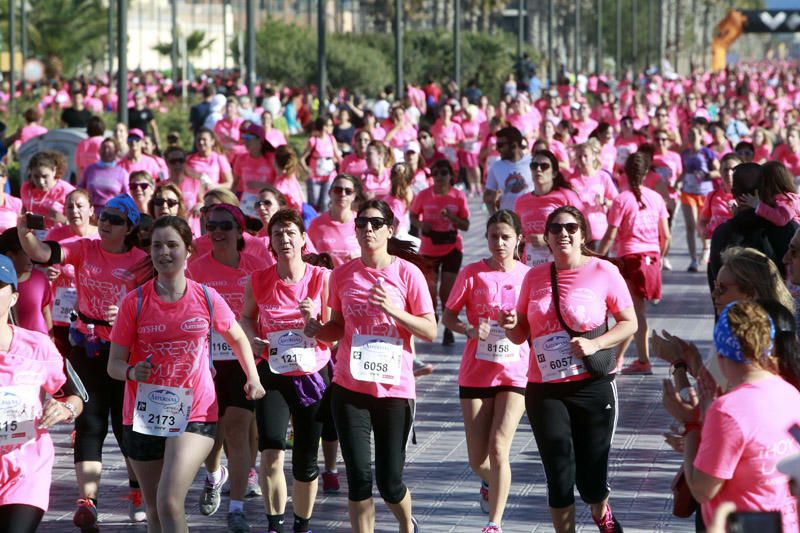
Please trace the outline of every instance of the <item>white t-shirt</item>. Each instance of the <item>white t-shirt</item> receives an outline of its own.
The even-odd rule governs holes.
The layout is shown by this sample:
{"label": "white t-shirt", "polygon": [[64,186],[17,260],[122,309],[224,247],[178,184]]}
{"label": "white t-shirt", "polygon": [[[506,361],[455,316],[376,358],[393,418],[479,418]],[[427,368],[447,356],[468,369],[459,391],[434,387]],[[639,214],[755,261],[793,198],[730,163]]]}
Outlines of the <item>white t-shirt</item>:
{"label": "white t-shirt", "polygon": [[501,159],[496,161],[489,167],[486,185],[486,189],[501,192],[500,204],[499,208],[513,210],[517,199],[524,194],[533,190],[532,176],[530,168],[531,156],[525,153],[520,160],[515,162]]}

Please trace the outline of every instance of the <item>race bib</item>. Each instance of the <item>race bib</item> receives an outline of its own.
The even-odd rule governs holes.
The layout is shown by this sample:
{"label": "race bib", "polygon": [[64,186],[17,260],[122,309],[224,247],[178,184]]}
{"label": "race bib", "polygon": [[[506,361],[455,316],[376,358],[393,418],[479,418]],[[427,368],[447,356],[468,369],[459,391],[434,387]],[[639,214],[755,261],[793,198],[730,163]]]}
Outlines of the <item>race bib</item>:
{"label": "race bib", "polygon": [[463,146],[463,150],[466,152],[474,152],[477,144],[477,141],[464,141]]}
{"label": "race bib", "polygon": [[570,344],[571,338],[565,331],[559,331],[554,333],[538,337],[533,341],[533,349],[536,356],[536,361],[542,377],[542,382],[549,382],[586,373],[582,360],[572,355]]}
{"label": "race bib", "polygon": [[294,372],[300,372],[309,373],[313,371],[316,364],[316,356],[315,352],[316,340],[306,337],[300,329],[291,329],[268,333],[267,336],[270,344],[268,361],[271,371],[277,374],[286,374]]}
{"label": "race bib", "polygon": [[527,266],[532,267],[551,261],[552,257],[548,248],[535,246],[529,243],[526,243],[525,248],[525,262]]}
{"label": "race bib", "polygon": [[181,435],[187,426],[193,398],[193,391],[187,388],[171,387],[156,384],[138,383],[133,420],[133,430],[141,434],[162,437],[176,437]]}
{"label": "race bib", "polygon": [[240,202],[240,206],[242,210],[246,215],[257,218],[258,214],[254,203],[258,200],[258,196],[251,192],[243,192],[241,196]]}
{"label": "race bib", "polygon": [[229,361],[236,360],[236,356],[231,347],[223,338],[219,333],[212,329],[211,333],[210,348],[211,356],[213,361]]}
{"label": "race bib", "polygon": [[335,169],[335,164],[333,158],[321,158],[316,160],[316,175],[321,177],[330,175]]}
{"label": "race bib", "polygon": [[52,316],[53,322],[57,322],[70,323],[70,315],[77,305],[77,289],[72,287],[58,287],[56,291],[53,303]]}
{"label": "race bib", "polygon": [[476,359],[502,364],[519,361],[520,356],[520,346],[510,341],[506,336],[505,330],[494,321],[490,322],[490,332],[488,337],[484,340],[478,340],[478,344],[476,352]]}
{"label": "race bib", "polygon": [[443,154],[448,161],[453,164],[457,162],[457,152],[455,148],[451,146],[448,146],[443,149]]}
{"label": "race bib", "polygon": [[403,355],[403,342],[401,338],[375,335],[357,335],[353,335],[350,357],[350,373],[356,380],[392,385],[400,384],[401,370],[401,363]]}
{"label": "race bib", "polygon": [[3,386],[0,395],[0,446],[15,445],[23,444],[36,437],[36,429],[35,420],[39,415],[39,387],[28,385]]}

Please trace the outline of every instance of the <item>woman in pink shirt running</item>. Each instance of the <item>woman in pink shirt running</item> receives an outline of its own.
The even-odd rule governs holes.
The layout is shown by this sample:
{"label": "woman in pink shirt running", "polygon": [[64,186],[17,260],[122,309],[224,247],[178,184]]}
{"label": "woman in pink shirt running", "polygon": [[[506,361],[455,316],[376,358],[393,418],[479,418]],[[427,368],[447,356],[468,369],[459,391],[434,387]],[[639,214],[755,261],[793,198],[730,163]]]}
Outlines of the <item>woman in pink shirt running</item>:
{"label": "woman in pink shirt running", "polygon": [[[518,260],[518,248],[524,237],[519,217],[513,211],[499,210],[488,219],[486,229],[490,257],[468,265],[459,274],[444,310],[443,322],[450,330],[468,336],[459,371],[459,394],[464,423],[470,468],[481,478],[480,502],[482,511],[488,514],[488,522],[481,533],[501,533],[500,527],[511,483],[509,452],[513,438],[524,409],[524,397],[530,350],[527,344],[517,345],[510,342],[497,322],[499,310],[505,305],[511,310],[516,304],[517,293],[529,268]],[[458,317],[462,307],[466,307],[467,323],[462,323]]]}
{"label": "woman in pink shirt running", "polygon": [[186,162],[186,171],[201,182],[207,189],[219,186],[230,188],[233,183],[233,176],[229,160],[222,154],[222,149],[214,133],[210,129],[202,128],[197,133],[196,147],[197,151],[190,155]]}
{"label": "woman in pink shirt running", "polygon": [[22,200],[9,194],[5,192],[5,187],[8,180],[8,169],[4,164],[0,163],[0,231],[16,226],[17,220],[23,209],[23,205]]}
{"label": "woman in pink shirt running", "polygon": [[258,191],[264,187],[273,183],[276,175],[274,149],[264,138],[264,130],[260,126],[248,123],[242,133],[242,138],[246,151],[234,160],[232,169],[234,177],[235,191],[240,194],[241,207],[245,213],[251,216],[255,215],[254,204]]}
{"label": "woman in pink shirt running", "polygon": [[361,185],[362,191],[366,199],[381,199],[390,194],[391,184],[391,166],[394,160],[392,153],[382,141],[377,141],[373,140],[369,144],[366,151],[367,170],[361,176]]}
{"label": "woman in pink shirt running", "polygon": [[331,319],[322,325],[315,317],[306,322],[305,335],[326,342],[339,342],[331,394],[331,406],[347,470],[348,486],[348,505],[351,527],[357,531],[373,531],[375,519],[370,458],[372,436],[378,444],[375,448],[376,477],[380,493],[399,523],[401,533],[417,533],[419,529],[413,516],[411,494],[402,480],[406,442],[411,430],[415,384],[412,367],[411,336],[431,341],[436,337],[436,323],[433,306],[423,274],[413,263],[393,255],[403,244],[393,240],[393,212],[383,201],[371,200],[362,204],[355,221],[362,256],[337,268],[332,274],[330,299]]}
{"label": "woman in pink shirt running", "polygon": [[312,220],[308,229],[308,237],[314,244],[318,252],[327,253],[332,257],[335,268],[351,260],[360,256],[361,250],[356,235],[356,231],[353,221],[355,214],[352,209],[353,203],[360,190],[360,182],[351,175],[340,173],[333,181],[329,193],[329,210]]}
{"label": "woman in pink shirt running", "polygon": [[607,216],[608,208],[619,193],[608,172],[601,168],[600,161],[601,145],[597,139],[591,139],[576,147],[576,159],[575,170],[570,179],[570,184],[581,199],[584,205],[582,210],[586,217],[591,229],[591,238],[590,247],[594,248],[605,233],[608,225]]}
{"label": "woman in pink shirt running", "polygon": [[333,132],[334,125],[331,116],[319,116],[314,123],[314,128],[303,153],[300,158],[301,163],[308,176],[306,181],[307,185],[307,202],[320,212],[324,211],[327,207],[327,190],[331,179],[335,176],[337,164],[342,160]]}
{"label": "woman in pink shirt running", "polygon": [[362,129],[356,132],[353,139],[353,152],[344,157],[340,166],[340,172],[354,176],[360,176],[367,170],[366,153],[368,147],[372,140],[369,132]]}
{"label": "woman in pink shirt running", "polygon": [[[28,163],[28,179],[22,184],[20,194],[23,206],[26,211],[45,217],[46,228],[49,229],[62,224],[66,221],[63,214],[64,202],[67,195],[75,188],[62,178],[68,170],[66,160],[59,152],[51,151],[43,151],[35,154]],[[44,230],[38,230],[40,239],[44,236]]]}
{"label": "woman in pink shirt running", "polygon": [[216,290],[186,278],[185,267],[192,243],[191,231],[186,221],[177,217],[165,216],[154,222],[150,257],[157,276],[123,298],[111,337],[111,351],[107,367],[108,374],[125,385],[123,424],[126,451],[140,480],[147,509],[148,528],[158,531],[186,531],[185,498],[200,466],[213,446],[218,410],[209,357],[208,336],[213,330],[230,346],[247,377],[242,389],[248,400],[255,400],[265,395],[257,374],[251,347],[232,310]]}

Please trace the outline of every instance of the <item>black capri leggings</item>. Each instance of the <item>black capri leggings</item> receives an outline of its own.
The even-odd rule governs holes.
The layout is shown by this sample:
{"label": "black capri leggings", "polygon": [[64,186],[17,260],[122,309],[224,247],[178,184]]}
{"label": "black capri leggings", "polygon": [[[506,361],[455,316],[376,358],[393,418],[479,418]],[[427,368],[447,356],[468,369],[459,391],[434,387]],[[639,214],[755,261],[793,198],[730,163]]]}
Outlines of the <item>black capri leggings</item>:
{"label": "black capri leggings", "polygon": [[22,504],[9,504],[0,506],[0,533],[32,533],[36,531],[44,515],[44,510],[34,506]]}
{"label": "black capri leggings", "polygon": [[348,483],[348,498],[352,501],[362,501],[372,497],[371,445],[371,432],[375,441],[375,477],[381,497],[389,504],[399,503],[408,491],[402,479],[407,440],[413,423],[412,400],[400,398],[376,398],[370,395],[355,392],[334,384],[331,396],[332,414],[338,434],[343,458],[345,463]]}
{"label": "black capri leggings", "polygon": [[608,483],[608,458],[617,420],[617,393],[614,375],[566,383],[528,383],[525,396],[527,413],[541,457],[547,480],[548,494],[548,503],[551,508],[564,508],[574,504],[574,489],[576,485],[583,501],[589,504],[599,503],[609,496],[610,489]]}
{"label": "black capri leggings", "polygon": [[89,399],[85,404],[83,412],[75,421],[74,462],[93,461],[102,461],[102,447],[108,431],[109,413],[111,418],[112,430],[123,455],[126,455],[123,444],[122,415],[125,382],[111,378],[107,371],[109,348],[101,349],[95,358],[89,358],[84,348],[79,346],[73,346],[68,359],[85,386]]}
{"label": "black capri leggings", "polygon": [[[322,400],[305,407],[300,404],[293,382],[293,378],[273,373],[266,361],[258,365],[259,378],[266,391],[265,396],[256,402],[256,419],[258,430],[259,450],[286,450],[286,433],[290,416],[292,420],[294,435],[294,442],[292,450],[292,472],[295,480],[303,482],[312,482],[319,476],[318,459],[319,444],[322,431],[322,419],[320,415]],[[325,382],[329,382],[328,366],[319,371]]]}

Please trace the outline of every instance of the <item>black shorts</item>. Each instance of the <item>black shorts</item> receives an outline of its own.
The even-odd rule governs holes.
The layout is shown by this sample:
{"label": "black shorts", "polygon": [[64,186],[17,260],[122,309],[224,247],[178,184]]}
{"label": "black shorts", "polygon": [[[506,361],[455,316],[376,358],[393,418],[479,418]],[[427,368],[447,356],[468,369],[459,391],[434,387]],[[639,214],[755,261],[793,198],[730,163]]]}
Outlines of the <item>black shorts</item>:
{"label": "black shorts", "polygon": [[438,273],[440,269],[444,272],[457,274],[460,271],[463,258],[463,253],[457,249],[454,249],[450,252],[442,256],[422,256],[429,261],[429,267],[434,273]]}
{"label": "black shorts", "polygon": [[[168,437],[161,437],[149,435],[143,435],[132,430],[133,425],[123,426],[123,438],[128,458],[138,461],[151,461],[160,460],[164,457],[166,441]],[[186,433],[193,433],[209,437],[213,440],[216,434],[217,422],[189,422],[185,430]]]}
{"label": "black shorts", "polygon": [[246,376],[238,361],[217,361],[214,363],[215,373],[214,380],[218,403],[219,413],[219,417],[223,416],[227,407],[236,407],[251,411],[255,411],[255,402],[251,400],[247,400],[244,390],[246,380]]}
{"label": "black shorts", "polygon": [[459,386],[459,399],[481,399],[494,398],[499,392],[513,392],[524,396],[525,392],[525,387],[520,387],[500,385],[501,386],[485,387],[465,387]]}

